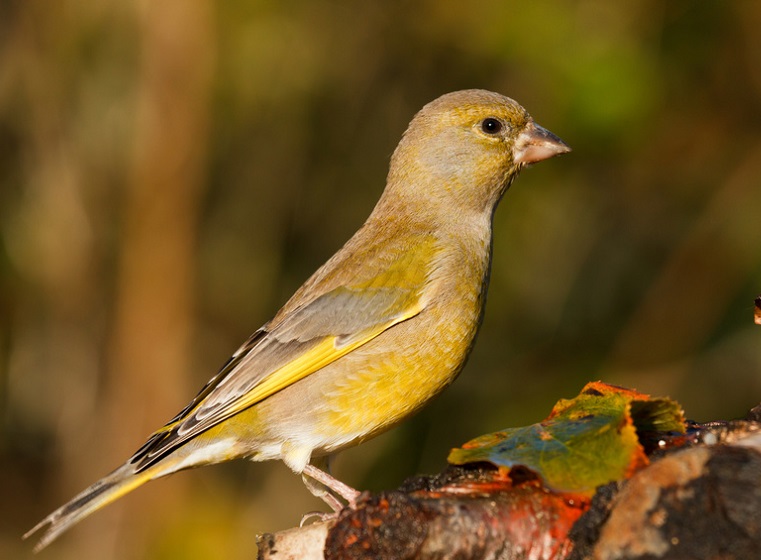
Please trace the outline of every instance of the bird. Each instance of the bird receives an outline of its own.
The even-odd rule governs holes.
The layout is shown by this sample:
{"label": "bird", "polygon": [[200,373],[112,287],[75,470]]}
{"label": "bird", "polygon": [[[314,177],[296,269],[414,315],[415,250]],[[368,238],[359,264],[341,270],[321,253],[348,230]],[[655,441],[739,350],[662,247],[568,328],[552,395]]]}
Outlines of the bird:
{"label": "bird", "polygon": [[320,267],[264,326],[254,332],[181,412],[151,436],[125,463],[43,519],[24,538],[46,528],[34,550],[39,551],[85,517],[149,481],[185,469],[242,458],[258,461],[281,460],[295,473],[301,475],[309,490],[336,511],[355,504],[360,493],[332,476],[327,469],[329,456],[381,433],[413,414],[451,383],[461,371],[472,348],[483,317],[491,265],[494,211],[522,167],[571,151],[560,138],[534,122],[528,112],[513,99],[487,90],[472,89],[447,93],[428,103],[413,117],[391,157],[385,189],[367,220],[336,254]]}

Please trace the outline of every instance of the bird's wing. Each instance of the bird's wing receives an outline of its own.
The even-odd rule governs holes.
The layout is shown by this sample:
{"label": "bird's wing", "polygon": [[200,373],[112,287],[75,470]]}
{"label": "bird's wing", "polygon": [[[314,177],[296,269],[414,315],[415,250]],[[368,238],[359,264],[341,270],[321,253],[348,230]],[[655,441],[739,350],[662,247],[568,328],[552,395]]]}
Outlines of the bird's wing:
{"label": "bird's wing", "polygon": [[215,377],[211,379],[194,400],[173,420],[153,435],[131,460],[139,471],[149,467],[190,439],[331,363],[374,338],[392,326],[415,316],[423,309],[426,271],[398,260],[371,281],[353,287],[341,286],[329,291],[290,313],[269,330],[267,326],[259,330],[236,352]]}

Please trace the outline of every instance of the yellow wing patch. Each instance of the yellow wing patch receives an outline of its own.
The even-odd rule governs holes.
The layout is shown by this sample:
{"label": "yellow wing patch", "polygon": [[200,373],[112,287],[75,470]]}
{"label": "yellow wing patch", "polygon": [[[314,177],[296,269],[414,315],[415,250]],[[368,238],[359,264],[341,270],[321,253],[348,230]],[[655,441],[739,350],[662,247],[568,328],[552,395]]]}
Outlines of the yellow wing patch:
{"label": "yellow wing patch", "polygon": [[258,385],[236,401],[233,405],[224,411],[224,416],[229,417],[261,401],[337,360],[373,339],[392,326],[415,316],[423,309],[418,301],[414,306],[408,309],[406,313],[385,324],[379,325],[369,330],[360,337],[356,337],[348,344],[337,346],[337,337],[327,337],[314,347],[263,379]]}

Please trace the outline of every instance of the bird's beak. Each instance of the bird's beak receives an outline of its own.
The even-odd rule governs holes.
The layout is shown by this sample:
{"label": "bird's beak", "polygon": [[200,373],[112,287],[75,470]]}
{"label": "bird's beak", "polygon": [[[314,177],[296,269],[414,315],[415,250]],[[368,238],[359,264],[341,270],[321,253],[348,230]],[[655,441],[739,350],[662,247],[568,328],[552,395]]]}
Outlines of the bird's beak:
{"label": "bird's beak", "polygon": [[513,152],[514,158],[514,162],[522,165],[535,163],[563,153],[571,152],[571,148],[556,135],[531,121],[519,135],[516,140]]}

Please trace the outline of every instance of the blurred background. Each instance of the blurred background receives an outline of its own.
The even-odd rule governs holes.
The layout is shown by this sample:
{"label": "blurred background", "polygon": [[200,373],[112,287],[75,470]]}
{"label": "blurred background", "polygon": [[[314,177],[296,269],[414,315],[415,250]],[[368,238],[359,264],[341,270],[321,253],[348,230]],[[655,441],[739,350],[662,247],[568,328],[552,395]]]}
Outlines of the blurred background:
{"label": "blurred background", "polygon": [[[587,381],[599,379],[678,399],[692,419],[706,420],[738,418],[761,400],[761,332],[752,321],[753,300],[761,285],[761,3],[640,0],[623,4],[603,0],[511,2],[307,2],[172,0],[154,2],[2,0],[0,9],[0,558],[30,558],[32,545],[19,536],[57,506],[125,460],[151,432],[174,416],[248,335],[268,320],[290,294],[359,227],[381,193],[390,155],[412,115],[425,103],[447,91],[478,86],[511,95],[575,150],[523,172],[496,213],[494,264],[485,322],[469,364],[457,382],[413,420],[337,459],[335,474],[360,489],[393,488],[409,475],[441,471],[450,448],[484,432],[541,421],[558,398],[574,396]],[[88,519],[38,557],[54,559],[253,558],[256,534],[297,525],[303,513],[321,507],[284,465],[239,462],[180,474],[144,487]]]}

